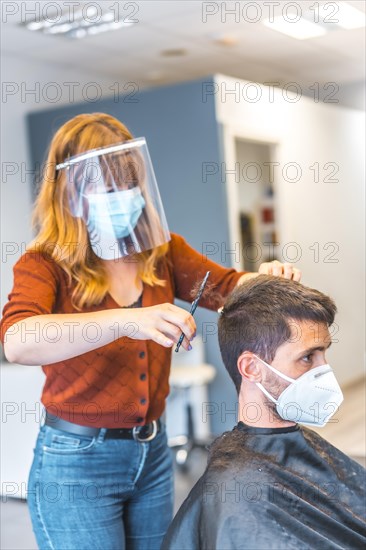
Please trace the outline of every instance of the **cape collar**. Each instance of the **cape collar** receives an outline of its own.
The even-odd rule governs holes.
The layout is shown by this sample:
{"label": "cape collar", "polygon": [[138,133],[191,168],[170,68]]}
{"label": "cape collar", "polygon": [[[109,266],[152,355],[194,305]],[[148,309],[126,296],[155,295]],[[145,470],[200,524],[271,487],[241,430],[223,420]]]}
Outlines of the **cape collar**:
{"label": "cape collar", "polygon": [[294,426],[279,428],[263,428],[250,426],[241,421],[233,428],[250,434],[260,434],[264,435],[289,433],[301,430],[300,429],[300,426],[297,424]]}

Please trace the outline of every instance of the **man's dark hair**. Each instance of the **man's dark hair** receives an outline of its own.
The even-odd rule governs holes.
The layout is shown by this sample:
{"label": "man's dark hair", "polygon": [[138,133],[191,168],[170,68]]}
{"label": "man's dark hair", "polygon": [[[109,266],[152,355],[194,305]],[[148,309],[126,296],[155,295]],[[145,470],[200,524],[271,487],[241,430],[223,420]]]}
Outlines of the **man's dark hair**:
{"label": "man's dark hair", "polygon": [[239,394],[242,379],[237,367],[237,360],[244,351],[251,351],[270,364],[273,360],[278,347],[294,336],[290,326],[299,322],[307,320],[325,324],[329,327],[333,322],[337,308],[332,299],[317,290],[309,288],[297,282],[278,277],[266,275],[259,275],[236,287],[228,297],[219,318],[218,327],[218,335],[221,354],[225,366]]}

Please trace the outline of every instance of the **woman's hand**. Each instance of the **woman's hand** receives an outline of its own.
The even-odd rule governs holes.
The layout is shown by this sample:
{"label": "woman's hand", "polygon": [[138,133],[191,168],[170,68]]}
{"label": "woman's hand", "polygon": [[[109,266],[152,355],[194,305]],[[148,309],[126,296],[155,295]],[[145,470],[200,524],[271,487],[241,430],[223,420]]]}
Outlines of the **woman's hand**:
{"label": "woman's hand", "polygon": [[301,271],[289,263],[282,263],[276,260],[270,262],[262,263],[259,268],[258,273],[248,273],[244,275],[239,279],[238,284],[240,284],[251,278],[255,277],[261,274],[271,275],[281,277],[299,282],[301,278]]}
{"label": "woman's hand", "polygon": [[[156,306],[140,308],[118,308],[85,313],[35,315],[12,325],[6,332],[5,336],[4,349],[8,361],[26,365],[46,365],[64,361],[104,346],[121,337],[127,337],[140,340],[150,339],[166,347],[170,347],[179,340],[182,331],[185,335],[182,345],[187,351],[190,345],[189,341],[196,335],[196,325],[192,316],[185,310],[169,303]],[[99,334],[98,338],[85,338],[87,327],[91,324],[96,326]]]}
{"label": "woman's hand", "polygon": [[182,345],[187,351],[190,347],[190,342],[196,334],[196,324],[192,315],[184,309],[169,303],[165,303],[154,306],[132,309],[128,309],[128,318],[123,327],[123,331],[125,335],[133,339],[142,340],[152,340],[165,347],[170,347],[179,340],[182,332],[185,336]]}
{"label": "woman's hand", "polygon": [[301,271],[289,263],[282,263],[276,260],[270,262],[262,263],[259,268],[258,272],[261,274],[271,275],[281,277],[299,282],[301,278]]}

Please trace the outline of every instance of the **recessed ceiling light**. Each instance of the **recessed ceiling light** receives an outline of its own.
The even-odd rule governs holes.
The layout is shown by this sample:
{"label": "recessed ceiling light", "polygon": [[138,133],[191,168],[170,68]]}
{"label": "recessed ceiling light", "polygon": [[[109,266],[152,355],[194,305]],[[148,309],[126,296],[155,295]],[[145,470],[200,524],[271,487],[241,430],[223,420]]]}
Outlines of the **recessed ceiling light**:
{"label": "recessed ceiling light", "polygon": [[239,39],[235,36],[231,34],[226,34],[216,33],[218,34],[214,34],[210,35],[210,37],[213,41],[215,44],[226,47],[231,47],[236,45],[239,43]]}
{"label": "recessed ceiling light", "polygon": [[324,27],[306,20],[302,18],[295,22],[286,21],[282,16],[278,16],[271,19],[266,19],[262,22],[266,27],[297,39],[302,40],[325,35],[326,31]]}
{"label": "recessed ceiling light", "polygon": [[157,70],[155,71],[150,71],[146,73],[146,79],[152,82],[157,82],[162,80],[165,76],[163,72]]}
{"label": "recessed ceiling light", "polygon": [[166,57],[174,57],[183,56],[187,54],[187,50],[182,48],[177,48],[175,49],[170,49],[164,50],[160,52],[160,55]]}
{"label": "recessed ceiling light", "polygon": [[38,21],[34,21],[27,24],[27,28],[30,30],[35,31],[39,30],[43,28],[43,22]]}

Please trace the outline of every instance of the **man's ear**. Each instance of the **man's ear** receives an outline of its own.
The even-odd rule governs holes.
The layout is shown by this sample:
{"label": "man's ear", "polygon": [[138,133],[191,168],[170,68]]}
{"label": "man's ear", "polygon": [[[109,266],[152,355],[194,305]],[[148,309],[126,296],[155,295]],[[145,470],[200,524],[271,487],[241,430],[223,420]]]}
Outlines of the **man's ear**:
{"label": "man's ear", "polygon": [[246,351],[239,356],[237,363],[237,367],[243,379],[252,382],[261,382],[262,376],[261,370],[258,366],[256,357],[252,352]]}

